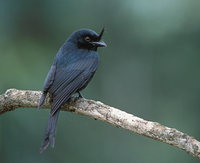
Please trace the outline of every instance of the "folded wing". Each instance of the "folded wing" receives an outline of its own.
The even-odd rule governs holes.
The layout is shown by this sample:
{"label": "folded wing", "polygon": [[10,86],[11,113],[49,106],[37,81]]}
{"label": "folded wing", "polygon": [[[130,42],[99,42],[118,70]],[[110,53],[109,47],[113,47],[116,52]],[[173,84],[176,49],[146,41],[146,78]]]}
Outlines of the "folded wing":
{"label": "folded wing", "polygon": [[90,58],[83,60],[77,61],[65,67],[56,67],[56,70],[54,80],[49,89],[48,92],[52,94],[53,100],[51,112],[51,115],[54,115],[61,105],[67,101],[71,96],[71,95],[75,93],[80,89],[85,86],[92,77],[94,74],[97,68],[98,64],[98,58]]}

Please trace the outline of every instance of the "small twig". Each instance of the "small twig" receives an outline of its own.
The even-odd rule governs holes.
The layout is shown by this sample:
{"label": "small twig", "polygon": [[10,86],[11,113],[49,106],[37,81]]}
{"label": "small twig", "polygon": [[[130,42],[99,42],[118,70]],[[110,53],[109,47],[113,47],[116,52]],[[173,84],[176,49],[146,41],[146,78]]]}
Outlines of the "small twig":
{"label": "small twig", "polygon": [[[110,106],[104,104],[98,101],[95,101],[81,98],[77,100],[72,99],[66,104],[61,108],[62,110],[72,112],[83,115],[92,117],[99,120],[109,123],[113,125],[130,131],[162,142],[172,145],[184,150],[188,153],[200,159],[200,142],[190,136],[175,129],[164,126],[156,122],[147,121],[133,115],[120,110]],[[19,90],[14,89],[10,89],[6,91],[6,93],[0,96],[0,114],[10,111],[23,107],[24,108],[36,108],[41,95],[41,91]],[[48,97],[43,106],[43,108],[50,108],[49,98]]]}

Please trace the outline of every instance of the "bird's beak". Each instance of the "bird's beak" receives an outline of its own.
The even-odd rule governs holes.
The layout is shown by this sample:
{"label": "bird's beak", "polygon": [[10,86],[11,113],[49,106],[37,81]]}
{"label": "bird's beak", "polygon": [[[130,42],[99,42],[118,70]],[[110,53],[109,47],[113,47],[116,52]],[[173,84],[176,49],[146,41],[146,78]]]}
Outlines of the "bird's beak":
{"label": "bird's beak", "polygon": [[100,40],[101,41],[94,42],[90,42],[93,46],[100,47],[107,47],[106,43],[105,42]]}
{"label": "bird's beak", "polygon": [[106,43],[103,41],[101,41],[101,38],[104,32],[104,28],[103,28],[100,33],[98,39],[99,41],[94,42],[90,42],[90,44],[94,45],[92,46],[101,47],[107,47]]}

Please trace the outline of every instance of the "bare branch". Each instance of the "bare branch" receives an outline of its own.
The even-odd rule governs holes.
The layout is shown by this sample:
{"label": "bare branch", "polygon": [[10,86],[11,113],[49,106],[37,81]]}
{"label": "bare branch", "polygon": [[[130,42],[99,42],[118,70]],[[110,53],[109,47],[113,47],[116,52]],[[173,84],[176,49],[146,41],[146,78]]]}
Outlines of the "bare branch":
{"label": "bare branch", "polygon": [[[184,150],[188,153],[200,159],[200,142],[190,136],[175,129],[164,126],[156,122],[147,121],[133,115],[120,110],[110,106],[104,104],[100,102],[86,99],[80,99],[76,100],[72,99],[60,109],[71,112],[91,117],[109,123],[113,125],[130,131],[162,142],[172,145]],[[19,90],[14,89],[10,89],[6,91],[6,93],[0,96],[0,114],[10,111],[23,107],[24,108],[36,108],[41,95],[41,91]],[[49,96],[42,108],[50,108]]]}

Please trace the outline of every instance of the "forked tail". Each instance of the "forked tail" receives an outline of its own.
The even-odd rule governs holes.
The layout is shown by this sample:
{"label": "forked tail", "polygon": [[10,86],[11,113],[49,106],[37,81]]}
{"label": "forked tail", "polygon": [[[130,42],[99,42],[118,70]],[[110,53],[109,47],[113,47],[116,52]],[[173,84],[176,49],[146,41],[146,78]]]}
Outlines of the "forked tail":
{"label": "forked tail", "polygon": [[49,118],[47,124],[46,131],[45,129],[45,134],[43,140],[43,141],[40,148],[40,153],[41,153],[48,147],[49,143],[53,149],[54,148],[55,140],[56,126],[60,110],[59,108],[55,113],[56,114],[51,115],[50,113]]}

